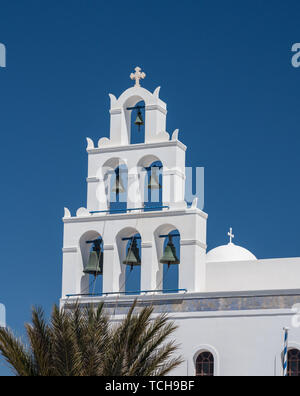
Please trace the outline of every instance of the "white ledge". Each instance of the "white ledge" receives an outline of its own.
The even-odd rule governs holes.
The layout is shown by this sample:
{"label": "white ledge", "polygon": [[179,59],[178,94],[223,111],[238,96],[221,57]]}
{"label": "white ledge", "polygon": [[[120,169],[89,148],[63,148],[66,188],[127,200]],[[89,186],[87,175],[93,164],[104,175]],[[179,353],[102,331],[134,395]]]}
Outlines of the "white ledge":
{"label": "white ledge", "polygon": [[204,212],[199,209],[181,209],[179,210],[167,210],[151,212],[119,213],[115,214],[103,213],[95,213],[95,214],[83,217],[78,217],[64,218],[63,221],[65,223],[88,222],[105,221],[109,220],[113,221],[113,220],[136,219],[145,218],[162,217],[166,217],[188,215],[197,215],[207,220],[208,215]]}
{"label": "white ledge", "polygon": [[172,141],[159,142],[155,143],[146,143],[138,144],[111,146],[106,147],[96,148],[87,149],[88,154],[108,153],[122,151],[128,151],[139,150],[144,148],[149,149],[154,149],[164,147],[178,147],[185,151],[187,150],[187,148],[183,143],[178,140],[174,141],[170,140]]}

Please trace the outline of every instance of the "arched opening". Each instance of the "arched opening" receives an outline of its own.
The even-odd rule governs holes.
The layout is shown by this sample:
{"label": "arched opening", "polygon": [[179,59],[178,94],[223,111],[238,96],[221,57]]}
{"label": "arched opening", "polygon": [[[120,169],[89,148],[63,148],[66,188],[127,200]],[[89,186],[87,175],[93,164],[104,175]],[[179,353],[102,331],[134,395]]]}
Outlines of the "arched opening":
{"label": "arched opening", "polygon": [[128,295],[136,295],[140,294],[141,288],[141,237],[138,233],[133,236],[129,238],[125,238],[125,241],[127,241],[126,252],[126,257],[122,264],[126,267],[125,282],[125,293]]}
{"label": "arched opening", "polygon": [[130,140],[129,140],[131,144],[141,144],[145,143],[145,122],[146,118],[145,109],[145,102],[143,101],[139,101],[139,102],[132,106],[128,107],[127,108],[130,118]]}
{"label": "arched opening", "polygon": [[296,349],[292,349],[288,351],[288,376],[292,377],[293,376],[297,377],[300,376],[300,350]]}
{"label": "arched opening", "polygon": [[156,282],[157,286],[156,289],[164,292],[165,293],[177,293],[179,288],[179,276],[180,254],[180,242],[181,238],[180,233],[174,225],[166,224],[159,227],[155,232],[155,237],[158,271],[157,269]]}
{"label": "arched opening", "polygon": [[142,262],[141,245],[142,241],[141,236],[138,231],[134,228],[129,227],[120,231],[116,239],[118,250],[119,259],[120,265],[120,279],[119,277],[120,292],[130,295],[136,295],[140,294],[141,288],[141,260]]}
{"label": "arched opening", "polygon": [[161,161],[154,161],[150,166],[146,168],[146,177],[144,195],[145,199],[144,204],[145,211],[162,210],[163,202],[162,188],[163,182],[162,171],[163,167]]}
{"label": "arched opening", "polygon": [[177,229],[166,235],[159,236],[164,239],[163,252],[160,262],[163,266],[163,287],[164,293],[174,293],[178,291],[179,287],[179,276],[180,254],[180,234]]}
{"label": "arched opening", "polygon": [[82,271],[83,272],[81,294],[85,295],[86,294],[102,294],[103,288],[103,266],[104,260],[103,239],[99,233],[91,231],[87,233],[81,238],[80,242],[80,246],[83,266]]}
{"label": "arched opening", "polygon": [[145,211],[155,211],[162,210],[163,202],[163,165],[160,159],[153,155],[149,155],[142,158],[138,163],[138,167],[141,175],[140,180],[140,190],[142,193],[142,200]]}
{"label": "arched opening", "polygon": [[208,351],[204,351],[199,354],[196,360],[196,376],[206,377],[210,377],[214,376],[214,357],[212,353]]}
{"label": "arched opening", "polygon": [[106,188],[106,196],[108,197],[108,201],[107,206],[111,214],[118,213],[125,213],[127,209],[128,183],[128,169],[125,163],[120,160],[116,158],[109,161],[104,165],[104,177]]}

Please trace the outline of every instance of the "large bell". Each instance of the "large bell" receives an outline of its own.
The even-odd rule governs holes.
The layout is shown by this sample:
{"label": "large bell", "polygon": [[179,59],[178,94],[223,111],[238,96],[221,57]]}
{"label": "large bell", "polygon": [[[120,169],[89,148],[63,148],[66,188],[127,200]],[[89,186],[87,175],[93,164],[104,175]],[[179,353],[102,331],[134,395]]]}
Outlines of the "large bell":
{"label": "large bell", "polygon": [[86,274],[94,275],[96,277],[100,275],[103,275],[103,253],[101,250],[100,244],[95,244],[92,251],[91,250],[87,266],[85,267],[84,272]]}
{"label": "large bell", "polygon": [[132,271],[134,266],[141,266],[141,260],[138,247],[137,244],[136,239],[133,239],[132,242],[131,246],[128,251],[127,257],[126,258],[123,262],[123,264],[130,266]]}
{"label": "large bell", "polygon": [[139,129],[140,132],[141,125],[142,127],[144,124],[144,122],[142,114],[140,110],[138,110],[137,117],[135,123],[135,125],[137,125]]}
{"label": "large bell", "polygon": [[169,239],[169,241],[164,251],[164,254],[160,261],[160,263],[164,264],[168,264],[168,268],[169,267],[172,265],[176,265],[180,264],[180,260],[178,258],[176,253],[176,249],[174,245],[172,240],[172,236],[170,234]]}
{"label": "large bell", "polygon": [[158,167],[153,167],[152,169],[151,167],[151,172],[149,180],[148,189],[153,190],[158,190],[162,188],[161,184],[160,186],[159,179],[157,173]]}
{"label": "large bell", "polygon": [[126,191],[119,173],[118,171],[116,174],[116,179],[114,184],[112,188],[112,192],[117,194],[118,195],[125,192]]}

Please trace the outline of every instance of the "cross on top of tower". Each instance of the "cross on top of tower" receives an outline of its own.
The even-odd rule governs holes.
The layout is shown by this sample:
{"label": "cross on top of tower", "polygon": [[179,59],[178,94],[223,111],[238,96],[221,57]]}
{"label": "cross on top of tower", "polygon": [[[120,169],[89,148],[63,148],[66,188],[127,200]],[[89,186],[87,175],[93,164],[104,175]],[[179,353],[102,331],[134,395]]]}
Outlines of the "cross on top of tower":
{"label": "cross on top of tower", "polygon": [[135,68],[135,73],[131,73],[130,78],[132,79],[130,80],[135,80],[135,87],[141,87],[140,81],[141,79],[145,79],[146,75],[139,66]]}
{"label": "cross on top of tower", "polygon": [[230,226],[230,232],[229,230],[228,235],[230,238],[230,244],[234,243],[232,241],[234,238],[235,237],[233,233],[233,230]]}

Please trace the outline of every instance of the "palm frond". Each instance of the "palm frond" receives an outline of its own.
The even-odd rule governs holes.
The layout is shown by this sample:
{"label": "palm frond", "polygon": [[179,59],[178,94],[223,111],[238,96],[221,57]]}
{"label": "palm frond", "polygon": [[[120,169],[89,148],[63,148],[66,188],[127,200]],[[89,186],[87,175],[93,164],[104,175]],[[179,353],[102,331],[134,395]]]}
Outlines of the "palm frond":
{"label": "palm frond", "polygon": [[61,310],[56,306],[54,306],[49,325],[46,321],[42,309],[34,308],[32,312],[32,323],[25,325],[29,342],[28,347],[9,330],[0,329],[0,352],[18,376],[142,376],[165,375],[182,363],[181,357],[173,357],[178,348],[170,338],[177,328],[166,315],[160,315],[153,319],[153,307],[146,307],[136,312],[137,302],[136,300],[124,318],[114,326],[107,315],[103,303],[96,307],[91,305],[84,309],[80,307],[79,303]]}
{"label": "palm frond", "polygon": [[18,376],[25,376],[23,377],[32,376],[37,376],[38,374],[32,357],[29,351],[25,347],[21,340],[16,338],[12,332],[8,329],[0,328],[0,351],[2,355],[15,374]]}

